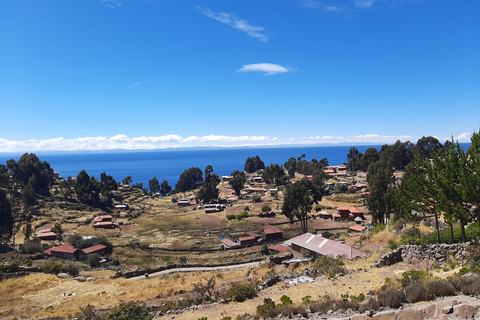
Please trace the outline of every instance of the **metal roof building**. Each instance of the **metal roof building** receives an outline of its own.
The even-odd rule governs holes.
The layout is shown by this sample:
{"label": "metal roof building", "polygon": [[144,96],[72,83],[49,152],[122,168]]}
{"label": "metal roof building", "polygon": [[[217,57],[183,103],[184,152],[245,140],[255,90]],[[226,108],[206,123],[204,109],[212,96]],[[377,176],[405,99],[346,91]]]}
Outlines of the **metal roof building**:
{"label": "metal roof building", "polygon": [[306,233],[291,239],[292,249],[296,257],[302,256],[304,253],[308,253],[315,257],[323,256],[342,257],[350,259],[367,256],[362,252],[352,247],[336,241],[330,240],[319,235],[314,235],[310,233]]}

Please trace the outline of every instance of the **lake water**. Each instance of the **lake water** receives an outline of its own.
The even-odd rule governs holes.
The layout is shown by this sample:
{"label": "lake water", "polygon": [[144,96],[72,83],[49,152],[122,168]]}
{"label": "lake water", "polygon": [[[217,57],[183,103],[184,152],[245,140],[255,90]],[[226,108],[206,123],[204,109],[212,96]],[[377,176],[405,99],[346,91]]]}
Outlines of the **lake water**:
{"label": "lake water", "polygon": [[[198,166],[203,172],[207,165],[212,165],[214,172],[220,176],[229,175],[235,170],[243,171],[246,158],[258,155],[264,162],[266,166],[277,163],[282,165],[291,157],[297,157],[306,153],[306,160],[327,158],[330,165],[339,165],[347,162],[347,155],[351,146],[320,146],[316,147],[261,148],[241,148],[201,149],[189,150],[191,149],[149,151],[115,152],[44,154],[40,152],[36,153],[40,160],[48,162],[55,171],[59,172],[61,177],[76,176],[84,168],[90,176],[92,175],[99,179],[100,173],[104,172],[120,182],[127,176],[132,176],[133,183],[141,183],[148,188],[148,181],[155,176],[161,182],[166,179],[173,188],[183,170]],[[6,164],[6,160],[13,159],[18,160],[22,154],[5,154],[0,154],[0,164]],[[369,146],[355,146],[362,154]],[[375,146],[379,151],[381,146]]]}

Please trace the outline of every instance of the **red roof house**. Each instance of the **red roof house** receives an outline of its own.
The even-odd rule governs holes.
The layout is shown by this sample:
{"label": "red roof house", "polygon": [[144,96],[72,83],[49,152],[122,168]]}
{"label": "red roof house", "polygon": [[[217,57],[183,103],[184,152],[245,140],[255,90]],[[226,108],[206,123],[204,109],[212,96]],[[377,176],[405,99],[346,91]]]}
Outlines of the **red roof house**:
{"label": "red roof house", "polygon": [[270,241],[283,238],[283,230],[271,225],[267,225],[263,227],[262,238],[266,241]]}

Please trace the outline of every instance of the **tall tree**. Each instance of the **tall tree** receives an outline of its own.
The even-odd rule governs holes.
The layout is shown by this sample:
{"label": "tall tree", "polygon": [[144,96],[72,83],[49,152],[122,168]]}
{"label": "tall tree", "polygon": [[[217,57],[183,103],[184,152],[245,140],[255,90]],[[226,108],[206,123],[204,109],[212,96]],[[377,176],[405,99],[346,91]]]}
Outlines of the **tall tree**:
{"label": "tall tree", "polygon": [[155,193],[159,191],[160,187],[160,185],[158,179],[155,177],[153,177],[150,181],[149,179],[149,184],[150,192]]}
{"label": "tall tree", "polygon": [[359,162],[363,154],[358,151],[359,150],[354,147],[351,147],[347,155],[347,157],[348,161],[347,166],[350,171],[355,171],[360,170]]}
{"label": "tall tree", "polygon": [[308,214],[312,209],[314,204],[318,203],[322,198],[322,193],[312,182],[306,178],[305,178],[288,187],[285,194],[282,209],[282,213],[289,218],[291,224],[296,221],[301,222],[302,232],[304,233],[308,231]]}
{"label": "tall tree", "polygon": [[244,166],[244,169],[246,173],[252,173],[265,168],[265,165],[258,155],[254,156],[256,157],[248,157]]}
{"label": "tall tree", "polygon": [[159,191],[162,196],[166,196],[167,195],[172,191],[172,187],[169,185],[167,180],[163,180],[160,186],[160,191]]}
{"label": "tall tree", "polygon": [[57,239],[60,243],[63,242],[63,234],[64,232],[60,223],[55,223],[53,227],[51,229],[52,232],[56,233],[56,241]]}
{"label": "tall tree", "polygon": [[14,220],[12,213],[12,207],[10,201],[7,199],[6,192],[0,189],[0,244],[8,243],[13,234]]}
{"label": "tall tree", "polygon": [[468,160],[466,164],[467,171],[464,178],[466,190],[466,200],[473,205],[473,218],[478,222],[480,227],[480,131],[478,132],[474,132],[471,137],[471,144],[467,150],[467,158]]}
{"label": "tall tree", "polygon": [[272,164],[264,169],[263,173],[263,177],[264,181],[268,184],[273,184],[280,185],[285,184],[286,180],[286,177],[284,168],[280,165],[276,164]]}
{"label": "tall tree", "polygon": [[392,162],[382,159],[369,165],[367,172],[367,180],[369,187],[368,187],[370,194],[367,199],[367,205],[375,221],[378,222],[385,223],[386,218],[393,205],[391,197],[392,192],[388,192],[395,180],[393,175]]}
{"label": "tall tree", "polygon": [[217,174],[213,173],[213,167],[210,165],[208,165],[205,170],[205,178],[200,189],[197,194],[197,198],[198,198],[204,201],[204,203],[210,203],[210,201],[218,199],[219,191],[217,187],[220,182],[220,178]]}
{"label": "tall tree", "polygon": [[180,175],[179,179],[176,184],[174,192],[184,192],[188,191],[193,190],[199,187],[203,181],[203,174],[201,170],[197,167],[193,167],[186,170]]}
{"label": "tall tree", "polygon": [[246,179],[245,172],[240,172],[239,170],[235,170],[231,175],[233,177],[229,180],[229,184],[235,192],[236,196],[240,196],[241,189],[242,189],[246,181]]}
{"label": "tall tree", "polygon": [[41,161],[35,154],[31,153],[31,154],[26,153],[22,155],[18,162],[13,159],[7,161],[7,167],[13,171],[13,176],[15,180],[20,181],[24,185],[26,185],[31,177],[35,174],[37,181],[35,188],[36,193],[41,192],[48,193],[48,188],[53,182],[53,176],[54,172],[49,163],[45,161]]}
{"label": "tall tree", "polygon": [[376,148],[372,147],[370,147],[366,149],[365,154],[362,155],[358,163],[359,169],[360,170],[365,172],[367,171],[370,164],[374,163],[378,161],[380,157],[378,153]]}
{"label": "tall tree", "polygon": [[131,176],[126,176],[128,177],[125,177],[122,181],[123,184],[130,185],[130,183],[134,182],[133,181]]}

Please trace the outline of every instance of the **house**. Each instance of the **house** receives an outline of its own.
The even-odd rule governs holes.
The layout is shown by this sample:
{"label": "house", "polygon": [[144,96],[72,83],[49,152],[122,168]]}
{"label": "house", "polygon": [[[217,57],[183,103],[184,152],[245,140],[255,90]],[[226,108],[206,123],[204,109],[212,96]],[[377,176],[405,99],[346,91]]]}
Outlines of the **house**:
{"label": "house", "polygon": [[226,182],[230,181],[232,178],[232,176],[223,176],[219,179],[221,179],[221,181]]}
{"label": "house", "polygon": [[98,216],[94,218],[94,223],[99,222],[108,222],[106,221],[112,222],[113,218],[113,216],[111,215],[100,215],[102,216]]}
{"label": "house", "polygon": [[293,250],[289,247],[284,245],[278,244],[275,245],[269,248],[269,250],[274,251],[276,251],[282,253],[287,252]]}
{"label": "house", "polygon": [[363,252],[345,244],[324,238],[319,235],[314,235],[310,233],[306,233],[297,237],[290,239],[291,246],[295,257],[301,257],[306,254],[317,258],[321,256],[343,257],[349,259],[366,256]]}
{"label": "house", "polygon": [[49,255],[57,258],[71,260],[85,260],[89,254],[98,254],[103,256],[106,252],[105,253],[106,245],[100,244],[88,248],[82,249],[77,249],[73,246],[66,244],[62,245],[53,247],[46,250],[44,252]]}
{"label": "house", "polygon": [[359,225],[353,225],[355,226],[350,226],[349,229],[350,231],[357,232],[361,232],[366,229],[366,227]]}
{"label": "house", "polygon": [[263,227],[262,238],[266,241],[271,241],[284,238],[283,237],[283,230],[271,225],[267,225]]}
{"label": "house", "polygon": [[237,241],[237,242],[240,246],[254,244],[258,241],[255,238],[255,236],[247,236],[243,237],[239,237]]}
{"label": "house", "polygon": [[357,207],[351,206],[349,207],[338,207],[337,210],[338,215],[334,217],[337,219],[352,220],[353,220],[359,217],[364,220],[363,212],[359,209]]}
{"label": "house", "polygon": [[47,232],[37,233],[36,236],[38,239],[43,240],[56,240],[57,234],[55,232],[49,231]]}
{"label": "house", "polygon": [[44,252],[49,255],[57,258],[71,260],[78,260],[80,254],[80,250],[70,245],[64,244],[62,245],[56,246],[46,250]]}
{"label": "house", "polygon": [[197,205],[197,201],[196,201],[195,197],[192,196],[190,197],[183,198],[178,201],[177,202],[177,206],[181,206],[184,207],[192,205]]}
{"label": "house", "polygon": [[240,245],[236,242],[232,241],[233,240],[226,238],[224,238],[220,240],[220,245],[225,248],[230,248],[239,246]]}
{"label": "house", "polygon": [[94,228],[113,229],[118,228],[119,226],[118,224],[111,221],[103,221],[101,222],[95,222],[93,225]]}

